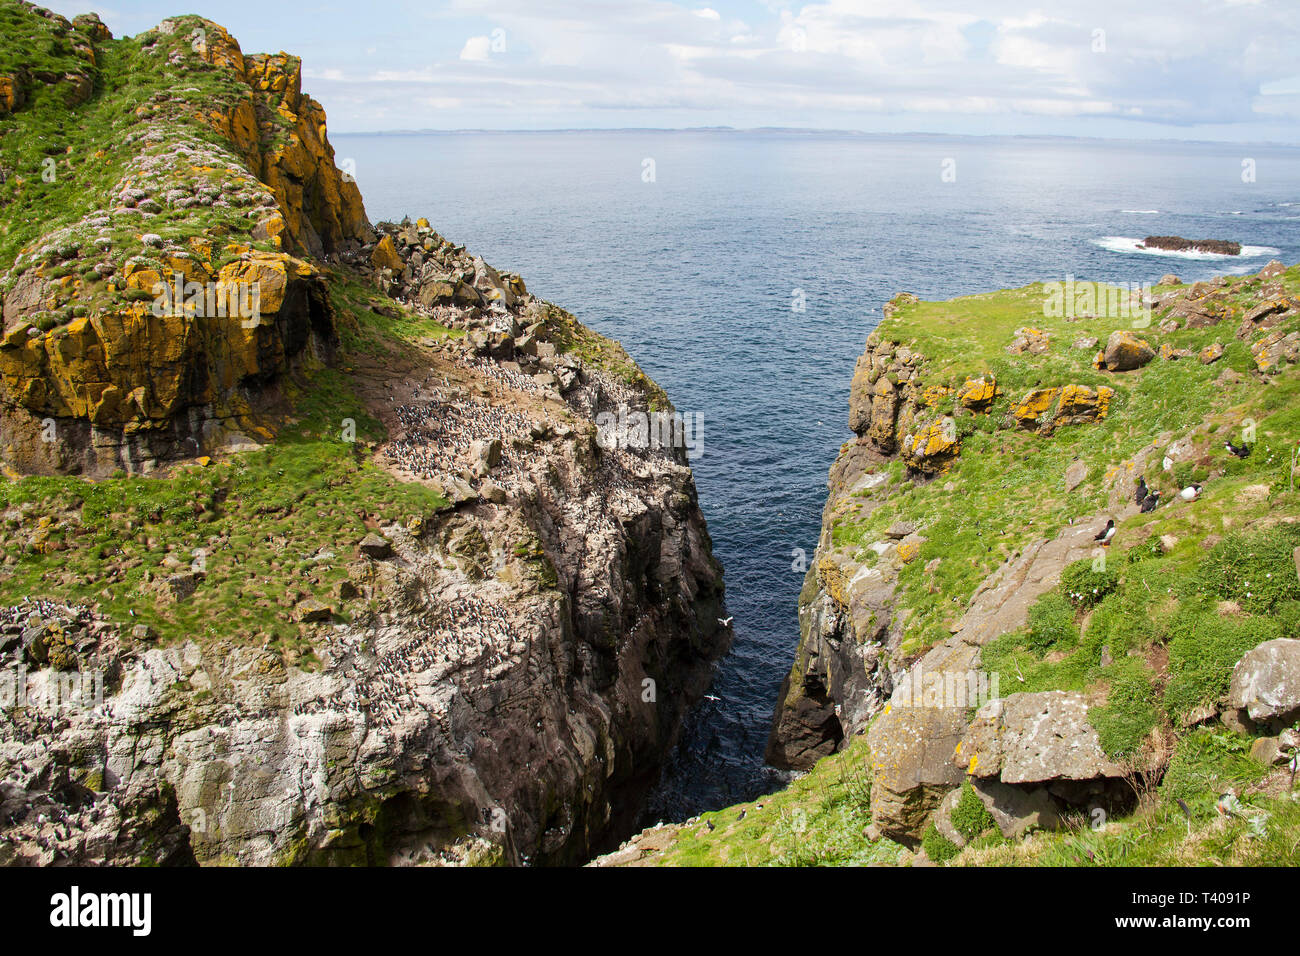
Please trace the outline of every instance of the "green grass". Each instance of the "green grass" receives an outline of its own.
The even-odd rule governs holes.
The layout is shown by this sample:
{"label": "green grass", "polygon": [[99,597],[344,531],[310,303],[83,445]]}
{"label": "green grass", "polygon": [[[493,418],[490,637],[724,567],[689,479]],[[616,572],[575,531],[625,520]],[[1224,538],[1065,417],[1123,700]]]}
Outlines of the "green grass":
{"label": "green grass", "polygon": [[[299,383],[299,418],[271,446],[204,466],[184,466],[166,478],[124,476],[93,482],[71,477],[30,477],[0,482],[0,508],[13,515],[0,530],[0,546],[7,562],[0,580],[0,603],[16,603],[26,595],[93,604],[122,625],[148,624],[163,642],[193,638],[241,643],[267,639],[304,650],[311,630],[294,619],[293,605],[310,596],[333,606],[343,621],[362,607],[340,601],[336,593],[357,544],[372,525],[431,516],[449,505],[445,497],[428,486],[398,482],[371,464],[362,443],[382,438],[379,423],[365,413],[341,373],[323,369],[314,379]],[[162,564],[169,555],[185,567],[192,566],[200,549],[207,574],[192,598],[174,604],[157,599],[163,580],[171,571]],[[344,417],[356,420],[358,443],[344,442],[339,425]]]}
{"label": "green grass", "polygon": [[[1210,329],[1159,333],[1159,314],[1150,328],[1137,331],[1152,342],[1196,350],[1214,340],[1228,344],[1228,358],[1205,367],[1194,359],[1155,360],[1139,371],[1113,374],[1092,369],[1093,351],[1072,348],[1074,340],[1087,334],[1102,340],[1127,321],[1098,319],[1069,322],[1042,316],[1042,286],[907,306],[880,325],[882,339],[908,345],[926,357],[916,379],[925,386],[960,387],[968,377],[995,375],[1000,391],[987,415],[956,410],[962,452],[949,471],[923,486],[906,480],[897,459],[884,467],[891,479],[882,493],[872,491],[872,509],[848,502],[831,519],[832,543],[862,563],[890,524],[903,518],[915,522],[928,539],[917,558],[900,571],[898,607],[909,609],[903,650],[914,654],[944,638],[982,580],[1036,537],[1054,537],[1073,517],[1106,511],[1108,478],[1160,434],[1195,435],[1206,462],[1177,473],[1161,471],[1158,455],[1145,477],[1170,503],[1190,474],[1207,485],[1195,511],[1202,520],[1187,528],[1188,510],[1176,507],[1121,522],[1119,541],[1174,529],[1201,539],[1226,529],[1214,519],[1237,513],[1239,493],[1249,485],[1268,483],[1272,497],[1262,508],[1300,513],[1300,499],[1290,493],[1289,452],[1300,440],[1300,377],[1287,368],[1266,386],[1249,376],[1237,385],[1216,385],[1226,363],[1248,370],[1253,366],[1246,345],[1233,338],[1239,316]],[[1008,408],[1033,387],[1064,384],[1107,385],[1116,391],[1105,420],[1060,428],[1048,437],[1011,425]],[[1051,333],[1053,345],[1047,354],[1013,356],[1004,351],[1018,327],[1033,326]],[[1258,449],[1244,462],[1226,454],[1221,446],[1248,418],[1257,421]],[[1090,463],[1082,488],[1066,495],[1062,475],[1075,459]],[[1258,283],[1251,277],[1233,280],[1236,295],[1248,303]],[[1300,290],[1300,267],[1292,267],[1283,280],[1293,295]],[[956,411],[949,398],[931,414]],[[924,569],[934,558],[942,559],[931,573]]]}
{"label": "green grass", "polygon": [[857,865],[898,862],[904,849],[888,840],[869,841],[865,831],[870,822],[870,780],[864,738],[859,738],[845,751],[821,761],[814,772],[793,781],[787,788],[750,803],[703,815],[697,823],[681,826],[669,851],[655,862],[667,866],[778,866]]}

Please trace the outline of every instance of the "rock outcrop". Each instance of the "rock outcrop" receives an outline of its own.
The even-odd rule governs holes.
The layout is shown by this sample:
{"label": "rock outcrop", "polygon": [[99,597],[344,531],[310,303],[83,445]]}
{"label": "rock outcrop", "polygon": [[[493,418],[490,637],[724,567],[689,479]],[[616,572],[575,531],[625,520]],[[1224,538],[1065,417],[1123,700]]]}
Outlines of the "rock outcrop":
{"label": "rock outcrop", "polygon": [[[767,762],[782,768],[805,769],[858,733],[885,707],[904,668],[902,649],[905,621],[894,610],[899,573],[918,556],[926,537],[915,528],[865,544],[871,558],[865,562],[858,548],[836,547],[831,533],[835,522],[846,513],[861,521],[886,502],[892,486],[885,469],[897,457],[917,482],[939,480],[961,453],[961,426],[984,418],[1006,428],[1024,427],[1045,437],[1064,425],[1084,425],[1106,419],[1115,393],[1111,387],[1068,384],[1037,389],[1016,400],[1008,399],[992,374],[967,376],[955,387],[927,384],[927,356],[877,330],[869,334],[864,354],[858,360],[850,392],[849,424],[858,437],[845,445],[830,472],[821,541],[800,596],[800,638],[791,672],[783,683],[766,752]],[[881,745],[890,755],[877,770],[876,792],[907,801],[910,786],[936,787],[936,800],[952,782],[953,773],[945,762],[902,741]],[[960,732],[953,718],[929,715],[905,720],[937,720],[945,739]],[[1047,543],[1038,540],[1024,550],[1026,563]],[[902,296],[892,301],[891,314],[915,301]],[[1020,338],[1043,337],[1041,329],[1020,329]],[[897,730],[902,739],[911,733],[910,724]],[[977,657],[963,660],[962,669],[977,664]],[[927,802],[917,819],[934,809]],[[1015,612],[1023,616],[1027,607],[1017,603]]]}
{"label": "rock outcrop", "polygon": [[1175,236],[1149,236],[1143,240],[1141,245],[1146,248],[1168,251],[1191,251],[1233,256],[1241,255],[1241,243],[1234,241],[1209,239],[1191,240]]}
{"label": "rock outcrop", "polygon": [[1263,643],[1243,656],[1234,667],[1228,699],[1228,706],[1245,710],[1252,721],[1267,726],[1276,724],[1288,725],[1300,717],[1300,639],[1280,638]]}
{"label": "rock outcrop", "polygon": [[[257,406],[269,389],[303,366],[330,361],[335,341],[334,318],[320,268],[328,258],[355,253],[374,238],[355,183],[335,166],[320,105],[301,92],[301,63],[288,55],[246,57],[222,26],[196,17],[171,18],[131,40],[114,41],[98,19],[66,20],[51,14],[43,21],[94,64],[96,47],[123,43],[182,77],[137,107],[140,127],[111,144],[90,144],[118,178],[90,211],[51,225],[21,249],[2,285],[3,338],[0,342],[0,410],[5,424],[5,457],[18,471],[79,472],[98,477],[120,468],[135,473],[190,455],[241,443],[267,425]],[[85,94],[83,111],[103,110]],[[48,189],[60,188],[57,165]]]}
{"label": "rock outcrop", "polygon": [[[0,653],[19,655],[22,702],[0,733],[0,864],[574,863],[623,839],[728,641],[720,566],[713,557],[683,443],[601,442],[600,415],[675,415],[667,398],[621,348],[418,221],[370,226],[355,187],[334,165],[319,105],[301,92],[301,62],[287,55],[247,56],[219,25],[195,17],[173,18],[134,38],[114,41],[97,21],[41,15],[56,33],[144,59],[136,81],[145,94],[118,141],[97,143],[117,178],[95,207],[27,241],[6,268],[0,374],[4,458],[11,474],[50,474],[43,487],[77,489],[54,512],[17,500],[4,514]],[[289,431],[322,452],[281,497],[241,479],[261,466],[273,477],[291,467],[280,438]],[[206,314],[184,283],[257,289],[257,314]],[[95,549],[95,588],[56,568],[27,597],[29,564],[55,554],[73,564]],[[123,501],[64,475],[102,476],[117,469],[152,478],[115,478]],[[296,522],[326,528],[298,554],[287,540]],[[8,85],[10,109],[51,108],[44,94],[25,99]],[[236,573],[251,553],[280,584]],[[263,627],[239,624],[239,603],[255,605]],[[167,630],[133,621],[147,607]],[[182,294],[157,301],[179,273]]]}
{"label": "rock outcrop", "polygon": [[1112,333],[1108,339],[1105,349],[1099,356],[1099,365],[1113,372],[1121,372],[1135,370],[1147,364],[1156,356],[1156,352],[1147,341],[1126,330],[1120,330]]}

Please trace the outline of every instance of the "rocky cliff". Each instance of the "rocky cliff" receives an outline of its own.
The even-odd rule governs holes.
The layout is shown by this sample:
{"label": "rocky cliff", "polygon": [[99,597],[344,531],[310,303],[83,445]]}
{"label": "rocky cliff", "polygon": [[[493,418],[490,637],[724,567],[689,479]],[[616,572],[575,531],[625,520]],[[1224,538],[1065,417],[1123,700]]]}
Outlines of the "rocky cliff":
{"label": "rocky cliff", "polygon": [[[1196,513],[1212,546],[1226,527],[1264,527],[1299,517],[1277,496],[1292,494],[1291,482],[1226,481],[1243,466],[1214,436],[1233,437],[1244,426],[1255,443],[1260,421],[1269,423],[1261,476],[1271,475],[1296,446],[1265,396],[1292,373],[1300,338],[1295,273],[1274,262],[1256,276],[1186,286],[1170,275],[1150,295],[1080,283],[1083,308],[1056,308],[1054,289],[1042,286],[930,306],[905,293],[892,300],[854,370],[848,423],[856,434],[831,469],[821,540],[800,603],[801,639],[774,720],[767,758],[776,765],[804,769],[870,728],[873,822],[879,833],[905,843],[919,841],[935,807],[968,777],[984,780],[967,738],[973,709],[1017,690],[1024,674],[989,667],[984,645],[1028,629],[1029,643],[1062,590],[1073,621],[1058,626],[1087,630],[1093,599],[1070,591],[1071,582],[1110,581],[1118,560],[1098,536],[1113,519],[1124,539],[1151,537],[1158,499],[1138,507],[1150,488],[1184,524]],[[1088,769],[1050,767],[1031,780],[1055,785],[1066,806],[1100,801],[1108,780],[1124,777],[1094,740]],[[1210,487],[1225,504],[1244,491],[1271,513],[1229,517],[1220,528],[1208,500],[1183,489]],[[1078,736],[1092,731],[1063,704],[1052,708],[1085,729],[1060,735],[1086,751]],[[1141,681],[1148,687],[1170,680],[1160,662],[1150,660]],[[1170,552],[1186,535],[1154,543],[1155,554]],[[1104,710],[1108,695],[1098,690],[1087,700]],[[1144,721],[1152,691],[1141,693]],[[1061,779],[1085,781],[1070,792]]]}
{"label": "rocky cliff", "polygon": [[672,415],[668,400],[620,347],[436,233],[426,220],[370,226],[355,185],[335,167],[320,106],[301,92],[301,63],[287,54],[247,56],[221,26],[196,17],[172,18],[133,38],[114,39],[93,15],[72,20],[7,0],[0,4],[0,244],[2,440],[0,650],[6,657],[0,725],[0,861],[9,864],[575,863],[625,835],[689,708],[727,645],[722,583],[681,445],[605,440],[595,421],[603,412]]}
{"label": "rocky cliff", "polygon": [[799,601],[800,637],[777,707],[767,753],[771,763],[805,772],[786,790],[679,825],[645,831],[600,864],[811,863],[1114,865],[1294,862],[1300,807],[1294,798],[1300,737],[1300,524],[1300,268],[1273,261],[1256,274],[1188,284],[1171,275],[1146,291],[1070,280],[932,303],[901,293],[886,306],[852,377],[849,423],[854,433],[831,468],[822,534]]}

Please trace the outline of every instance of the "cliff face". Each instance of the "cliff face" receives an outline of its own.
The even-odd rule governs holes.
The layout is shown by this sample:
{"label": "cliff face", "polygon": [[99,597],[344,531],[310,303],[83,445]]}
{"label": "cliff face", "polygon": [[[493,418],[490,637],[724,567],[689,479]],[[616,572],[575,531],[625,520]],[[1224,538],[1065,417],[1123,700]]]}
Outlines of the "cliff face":
{"label": "cliff face", "polygon": [[[15,228],[5,232],[4,343],[0,348],[4,455],[11,476],[0,488],[0,653],[11,659],[0,740],[0,863],[575,863],[623,836],[727,642],[722,586],[683,447],[598,439],[597,415],[672,412],[666,398],[619,347],[440,236],[423,220],[370,227],[354,186],[334,168],[320,107],[300,92],[300,63],[290,56],[246,56],[219,25],[187,16],[119,42],[98,24],[9,5],[24,15],[5,56],[48,34],[50,51],[89,49],[93,89],[74,116],[37,64],[21,67],[0,136],[19,161],[0,187]],[[257,290],[260,314],[214,315],[187,293],[157,315],[159,292],[177,273],[204,290],[223,280]],[[98,146],[43,181],[30,149],[48,127],[97,129]],[[56,212],[45,225],[17,215],[42,203]]]}
{"label": "cliff face", "polygon": [[807,770],[783,790],[679,824],[644,831],[594,865],[1180,865],[1265,864],[1293,859],[1300,821],[1292,762],[1300,746],[1300,540],[1300,267],[1272,262],[1256,274],[1188,284],[1171,275],[1142,295],[1090,283],[1036,285],[933,303],[897,295],[870,336],[852,382],[849,422],[855,433],[831,469],[821,540],[799,602],[801,635],[775,717],[767,754],[774,764]]}
{"label": "cliff face", "polygon": [[[1128,652],[1150,658],[1132,677],[1110,674],[1113,643],[1133,643],[1110,632],[1108,615],[1092,626],[1090,608],[1125,576],[1123,567],[1204,540],[1214,547],[1230,529],[1267,536],[1270,525],[1295,521],[1283,499],[1293,487],[1270,476],[1293,444],[1269,394],[1293,384],[1300,311],[1293,271],[1273,262],[1256,276],[1186,286],[1170,275],[1147,300],[1088,287],[1086,306],[1053,307],[1052,290],[1039,286],[929,305],[905,294],[892,299],[856,367],[848,419],[855,434],[831,469],[821,540],[799,601],[800,639],[776,712],[766,757],[777,766],[806,770],[868,732],[873,833],[915,846],[943,799],[970,778],[985,797],[1011,778],[977,766],[978,741],[967,740],[975,707],[1032,686],[1027,669],[1050,641],[1093,633],[1105,653],[1069,657],[1071,668],[1097,668],[1042,679],[1043,689],[1087,690],[1097,726],[1134,707],[1133,724],[1157,733],[1160,693],[1147,689],[1117,704],[1093,681],[1159,688],[1172,679],[1158,646],[1179,628],[1168,608],[1143,613],[1172,620]],[[1106,779],[1123,775],[1099,757],[1073,790],[1059,783],[1046,807],[1056,814],[1107,793]],[[1078,746],[1159,765],[1158,744],[1113,733]],[[1270,449],[1243,480],[1244,465],[1216,435]],[[1119,558],[1100,534],[1112,518],[1124,539],[1148,542]],[[1266,621],[1244,622],[1235,655],[1267,637]],[[1207,684],[1183,689],[1212,711],[1224,669]],[[1159,490],[1178,532],[1152,532],[1161,499],[1141,499]],[[1186,698],[1180,698],[1167,719],[1188,720]],[[1269,571],[1269,579],[1294,578],[1289,565]],[[1086,721],[1062,736],[1092,733]],[[1200,491],[1216,487],[1212,506]],[[1271,501],[1265,514],[1248,503]]]}

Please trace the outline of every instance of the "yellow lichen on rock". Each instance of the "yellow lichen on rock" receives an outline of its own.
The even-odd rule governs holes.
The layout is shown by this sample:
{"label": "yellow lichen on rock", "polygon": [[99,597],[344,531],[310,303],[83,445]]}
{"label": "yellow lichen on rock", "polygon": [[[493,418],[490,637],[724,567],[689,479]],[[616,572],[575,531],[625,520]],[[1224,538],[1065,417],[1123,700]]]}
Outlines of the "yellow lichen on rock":
{"label": "yellow lichen on rock", "polygon": [[1013,404],[1011,410],[1012,417],[1020,424],[1024,426],[1033,426],[1045,419],[1047,411],[1053,406],[1061,390],[1056,387],[1033,389],[1023,397],[1021,401]]}
{"label": "yellow lichen on rock", "polygon": [[904,460],[910,467],[930,473],[938,472],[961,452],[955,424],[951,418],[946,417],[922,427],[915,434],[907,436],[903,443],[902,452]]}
{"label": "yellow lichen on rock", "polygon": [[991,375],[974,379],[967,379],[962,387],[958,390],[957,399],[964,407],[974,410],[982,410],[992,403],[996,394],[996,381]]}
{"label": "yellow lichen on rock", "polygon": [[844,608],[848,608],[849,604],[843,572],[838,563],[828,557],[822,557],[817,564],[817,573],[818,579],[823,589],[830,597]]}
{"label": "yellow lichen on rock", "polygon": [[1059,402],[1053,421],[1060,422],[1065,419],[1074,422],[1104,419],[1108,413],[1110,403],[1115,391],[1105,385],[1095,390],[1085,385],[1067,385],[1062,388]]}
{"label": "yellow lichen on rock", "polygon": [[929,386],[922,392],[922,403],[929,407],[933,407],[939,404],[943,399],[952,394],[952,389],[945,386]]}
{"label": "yellow lichen on rock", "polygon": [[397,251],[391,236],[385,235],[372,252],[371,261],[376,268],[387,268],[396,272],[403,268],[403,262]]}
{"label": "yellow lichen on rock", "polygon": [[22,105],[22,92],[16,77],[8,75],[0,75],[0,114],[13,112]]}

